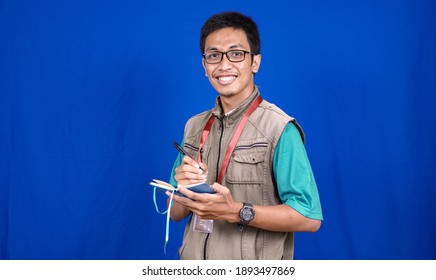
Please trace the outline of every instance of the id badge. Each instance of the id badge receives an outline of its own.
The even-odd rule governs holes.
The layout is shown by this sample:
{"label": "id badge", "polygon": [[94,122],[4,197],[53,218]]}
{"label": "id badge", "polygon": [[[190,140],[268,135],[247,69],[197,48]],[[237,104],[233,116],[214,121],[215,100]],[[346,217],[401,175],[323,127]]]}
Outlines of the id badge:
{"label": "id badge", "polygon": [[194,231],[208,233],[212,233],[213,231],[213,220],[203,219],[199,218],[195,213],[194,215],[193,228]]}

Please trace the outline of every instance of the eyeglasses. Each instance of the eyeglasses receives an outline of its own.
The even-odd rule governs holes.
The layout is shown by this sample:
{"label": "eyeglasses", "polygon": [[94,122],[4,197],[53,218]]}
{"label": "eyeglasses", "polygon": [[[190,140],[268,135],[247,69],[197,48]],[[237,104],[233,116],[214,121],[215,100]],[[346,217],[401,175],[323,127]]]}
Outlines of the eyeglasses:
{"label": "eyeglasses", "polygon": [[239,62],[244,61],[246,53],[247,54],[255,55],[254,54],[254,53],[242,50],[232,50],[225,52],[215,51],[204,53],[203,56],[207,64],[216,64],[220,63],[223,59],[223,55],[225,54],[227,58],[230,62]]}

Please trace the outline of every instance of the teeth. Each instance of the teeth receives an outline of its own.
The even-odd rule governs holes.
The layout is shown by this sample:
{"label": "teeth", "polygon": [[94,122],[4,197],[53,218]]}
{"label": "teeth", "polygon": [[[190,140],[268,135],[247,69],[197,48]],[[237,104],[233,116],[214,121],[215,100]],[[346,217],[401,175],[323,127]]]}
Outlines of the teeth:
{"label": "teeth", "polygon": [[222,81],[230,81],[235,79],[235,77],[233,76],[226,76],[222,77],[218,77],[219,80]]}

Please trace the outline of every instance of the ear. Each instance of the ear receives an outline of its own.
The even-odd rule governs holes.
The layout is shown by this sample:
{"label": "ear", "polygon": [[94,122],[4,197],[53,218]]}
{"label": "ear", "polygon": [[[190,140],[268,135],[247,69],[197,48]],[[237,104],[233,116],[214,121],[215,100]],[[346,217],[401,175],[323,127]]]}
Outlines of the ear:
{"label": "ear", "polygon": [[261,62],[261,54],[258,54],[253,56],[253,59],[251,67],[252,67],[252,71],[253,73],[257,73],[259,69]]}
{"label": "ear", "polygon": [[205,64],[205,60],[206,59],[202,58],[202,65],[205,71],[207,77],[206,65]]}

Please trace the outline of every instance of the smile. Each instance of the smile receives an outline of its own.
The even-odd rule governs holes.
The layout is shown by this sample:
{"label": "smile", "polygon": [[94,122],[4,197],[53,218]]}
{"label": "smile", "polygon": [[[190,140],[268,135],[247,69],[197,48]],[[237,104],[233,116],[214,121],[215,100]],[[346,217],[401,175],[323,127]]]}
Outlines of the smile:
{"label": "smile", "polygon": [[236,79],[236,76],[230,75],[232,76],[221,76],[217,77],[217,79],[220,83],[224,84],[228,84],[232,82]]}

